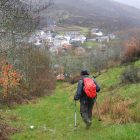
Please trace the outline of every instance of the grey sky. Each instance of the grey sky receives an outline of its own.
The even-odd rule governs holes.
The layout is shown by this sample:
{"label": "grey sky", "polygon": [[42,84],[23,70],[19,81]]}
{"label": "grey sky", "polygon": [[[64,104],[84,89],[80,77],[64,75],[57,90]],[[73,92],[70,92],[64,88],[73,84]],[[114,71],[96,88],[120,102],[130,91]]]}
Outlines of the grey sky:
{"label": "grey sky", "polygon": [[113,0],[124,4],[126,4],[140,9],[140,0]]}

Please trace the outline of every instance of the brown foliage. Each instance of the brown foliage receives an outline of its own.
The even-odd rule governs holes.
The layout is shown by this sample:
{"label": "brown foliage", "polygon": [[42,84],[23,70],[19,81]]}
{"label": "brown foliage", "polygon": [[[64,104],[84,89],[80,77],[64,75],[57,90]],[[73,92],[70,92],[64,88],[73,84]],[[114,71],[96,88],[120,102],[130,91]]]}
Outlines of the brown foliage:
{"label": "brown foliage", "polygon": [[1,61],[0,65],[1,65],[2,74],[0,76],[1,77],[0,80],[0,84],[3,88],[3,92],[6,97],[7,95],[8,89],[13,86],[21,85],[19,83],[20,79],[24,76],[19,76],[21,75],[15,72],[17,71],[13,70],[12,71],[12,66],[11,62],[9,65],[7,59],[6,61]]}
{"label": "brown foliage", "polygon": [[71,84],[75,84],[76,83],[81,79],[81,75],[77,73],[78,74],[75,74],[71,80]]}
{"label": "brown foliage", "polygon": [[121,64],[134,62],[138,60],[140,57],[140,42],[138,41],[133,37],[132,37],[131,41],[126,43],[125,44],[125,48],[124,52],[120,58],[121,62]]}
{"label": "brown foliage", "polygon": [[28,82],[24,84],[28,84],[29,87],[28,87],[31,92],[31,95],[38,96],[39,96],[39,97],[44,95],[44,89],[50,90],[55,89],[55,85],[56,85],[55,83],[56,81],[54,77],[53,76],[50,66],[50,62],[49,58],[48,58],[44,55],[46,54],[36,51],[26,57],[28,57],[28,62],[26,66],[27,68],[28,66],[28,71],[26,71],[26,75],[28,75]]}
{"label": "brown foliage", "polygon": [[[23,57],[19,68],[22,73],[24,78],[22,78],[19,82],[19,75],[15,71],[13,72],[7,71],[11,74],[6,77],[13,75],[11,76],[16,78],[14,79],[18,81],[13,83],[18,83],[19,86],[13,87],[15,86],[9,87],[8,88],[8,92],[7,96],[3,96],[2,92],[0,95],[0,104],[4,104],[9,106],[10,107],[16,103],[17,104],[23,104],[28,103],[28,100],[31,100],[35,98],[36,97],[40,97],[46,95],[50,95],[52,89],[53,90],[54,90],[56,85],[56,81],[54,77],[53,76],[52,71],[50,65],[50,61],[48,57],[42,52],[40,52],[36,50],[37,51],[32,51],[32,53],[26,54],[27,55]],[[12,65],[11,64],[7,67],[6,65],[6,68],[11,68]]]}

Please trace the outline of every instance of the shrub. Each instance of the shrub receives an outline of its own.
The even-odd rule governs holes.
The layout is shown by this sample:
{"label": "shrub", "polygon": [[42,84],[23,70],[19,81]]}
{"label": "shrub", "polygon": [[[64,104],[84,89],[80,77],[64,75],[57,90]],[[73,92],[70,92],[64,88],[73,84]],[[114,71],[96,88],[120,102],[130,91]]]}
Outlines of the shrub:
{"label": "shrub", "polygon": [[1,100],[0,101],[1,106],[2,105],[8,105],[6,106],[11,107],[16,104],[24,104],[28,102],[28,100],[29,100],[33,99],[28,91],[28,90],[20,88],[21,87],[13,87],[9,89],[8,92],[8,96],[3,96],[2,92],[0,95]]}
{"label": "shrub", "polygon": [[53,76],[52,71],[50,65],[50,61],[49,57],[48,57],[44,54],[46,53],[40,52],[36,50],[37,51],[32,51],[32,53],[28,54],[25,59],[24,61],[26,61],[23,68],[24,72],[24,75],[25,79],[22,84],[28,89],[32,96],[36,96],[41,97],[39,96],[44,96],[44,89],[49,90],[55,89],[56,81],[54,77]]}
{"label": "shrub", "polygon": [[7,91],[7,96],[3,96],[3,93],[0,93],[0,104],[4,104],[10,106],[16,103],[19,104],[28,103],[28,100],[34,99],[34,97],[40,97],[46,95],[50,95],[50,91],[54,89],[55,89],[56,83],[56,81],[54,77],[53,76],[52,71],[50,65],[50,59],[46,56],[44,52],[40,52],[40,51],[35,50],[31,52],[31,53],[23,55],[19,66],[16,65],[12,67],[15,69],[18,69],[18,73],[22,73],[23,77],[19,82],[20,85],[17,87],[9,87]]}
{"label": "shrub", "polygon": [[140,71],[137,67],[136,68],[134,64],[131,65],[126,67],[126,68],[121,74],[121,81],[120,82],[124,84],[131,83],[135,83],[140,81],[140,77],[138,75],[139,70]]}
{"label": "shrub", "polygon": [[78,74],[75,74],[71,80],[71,84],[75,84],[76,83],[81,79],[81,75],[77,73]]}
{"label": "shrub", "polygon": [[140,57],[140,42],[138,42],[135,38],[131,38],[133,39],[129,42],[125,43],[125,48],[124,52],[121,56],[120,58],[121,62],[121,64],[129,63],[137,61]]}

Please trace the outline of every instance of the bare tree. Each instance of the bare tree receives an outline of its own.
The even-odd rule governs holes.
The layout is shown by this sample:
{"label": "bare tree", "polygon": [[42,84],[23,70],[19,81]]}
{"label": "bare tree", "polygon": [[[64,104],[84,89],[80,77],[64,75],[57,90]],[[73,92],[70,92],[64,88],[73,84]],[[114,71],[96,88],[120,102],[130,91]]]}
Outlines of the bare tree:
{"label": "bare tree", "polygon": [[[1,41],[2,39],[4,43],[5,41],[6,50],[5,48],[2,52],[1,50],[1,56],[3,55],[5,59],[11,62],[18,72],[22,72],[24,74],[25,72],[26,76],[25,74],[24,77],[26,82],[29,76],[29,66],[31,63],[32,62],[28,63],[28,59],[27,61],[25,61],[27,56],[28,55],[32,52],[31,51],[27,49],[25,49],[25,46],[27,46],[27,40],[29,33],[30,33],[37,29],[37,27],[39,24],[41,20],[40,16],[40,12],[44,10],[49,8],[53,3],[53,1],[52,0],[42,3],[41,4],[39,0],[1,0],[0,3],[0,17],[1,21],[0,28],[4,30],[5,34],[4,36],[1,36]],[[17,49],[21,49],[22,51],[17,50]],[[22,42],[20,43],[20,45],[18,41]]]}

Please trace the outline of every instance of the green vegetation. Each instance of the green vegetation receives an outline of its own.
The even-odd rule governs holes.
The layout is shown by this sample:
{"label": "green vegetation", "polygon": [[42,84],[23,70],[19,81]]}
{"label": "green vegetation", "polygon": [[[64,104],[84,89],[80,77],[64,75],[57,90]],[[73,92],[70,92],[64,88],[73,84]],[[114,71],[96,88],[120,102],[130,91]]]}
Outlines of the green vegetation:
{"label": "green vegetation", "polygon": [[95,47],[95,48],[99,46],[101,43],[97,42],[86,42],[86,47],[91,46],[91,47]]}
{"label": "green vegetation", "polygon": [[75,26],[76,25],[72,26],[67,26],[67,28],[77,28],[81,30],[82,31],[77,31],[83,35],[86,35],[89,30],[89,28],[87,27]]}
{"label": "green vegetation", "polygon": [[[62,3],[62,0],[58,0],[60,4],[56,3],[54,5],[53,10],[52,10],[46,14],[46,11],[42,12],[42,14],[41,14],[43,18],[49,16],[51,17],[53,21],[55,21],[56,25],[60,20],[58,19],[63,19],[63,21],[61,21],[61,24],[66,25],[75,25],[85,27],[89,27],[94,28],[98,27],[98,28],[107,30],[112,32],[119,30],[127,29],[132,28],[139,27],[139,11],[136,9],[129,7],[131,6],[126,6],[119,4],[116,5],[116,4],[117,3],[108,1],[107,3],[102,1],[101,1],[97,3],[94,1],[87,1],[77,0],[75,1],[71,0],[63,1]],[[119,16],[122,15],[123,15],[123,17]],[[75,4],[76,2],[76,6],[75,8]],[[121,22],[121,23],[119,22],[120,20]],[[104,3],[104,7],[103,5]],[[110,8],[111,6],[111,10]]]}
{"label": "green vegetation", "polygon": [[[84,129],[85,125],[81,118],[79,111],[79,102],[77,102],[77,132],[74,131],[74,112],[75,110],[73,97],[76,91],[77,84],[71,85],[68,83],[61,82],[57,82],[57,87],[53,94],[49,96],[43,97],[39,99],[39,103],[36,104],[30,103],[26,105],[19,106],[15,109],[10,109],[12,110],[6,113],[7,108],[3,108],[3,116],[8,120],[7,122],[15,127],[21,127],[22,129],[21,133],[15,133],[10,139],[17,140],[22,140],[26,139],[30,140],[32,139],[36,140],[41,139],[45,140],[48,139],[58,139],[56,140],[64,139],[75,140],[79,139],[83,140],[87,139],[102,140],[119,140],[117,139],[126,140],[131,139],[140,140],[140,134],[139,132],[140,128],[140,106],[139,102],[140,97],[139,92],[140,83],[132,84],[120,85],[120,78],[121,74],[125,69],[125,67],[113,67],[115,68],[110,68],[107,72],[99,76],[96,80],[100,85],[102,89],[98,94],[98,99],[97,99],[102,122],[99,122],[96,107],[94,105],[92,125],[88,131]],[[122,103],[129,102],[130,106],[129,110],[130,115],[137,111],[137,116],[133,117],[133,119],[129,118],[131,122],[121,122],[120,119],[109,119],[111,111],[107,113],[103,114],[103,105],[106,100],[106,106],[109,102],[111,108],[118,103]],[[135,63],[136,66],[140,66],[140,60]],[[30,125],[34,125],[34,129],[30,129]],[[16,116],[16,119],[9,119],[15,117],[9,117],[11,116]],[[138,116],[138,120],[133,120]],[[124,114],[121,115],[122,119],[126,119],[122,117]],[[92,75],[97,75],[96,73]]]}
{"label": "green vegetation", "polygon": [[[86,36],[87,33],[89,29],[88,28],[88,27],[72,26],[69,26],[65,25],[66,31],[65,30],[64,28],[63,31],[56,31],[56,33],[61,34],[63,34],[69,32],[73,32],[75,30],[73,29],[78,29],[79,31],[77,32],[81,33],[81,34]],[[69,31],[66,29],[71,29],[71,31]]]}
{"label": "green vegetation", "polygon": [[56,31],[56,33],[60,34],[64,34],[68,32],[66,31]]}

